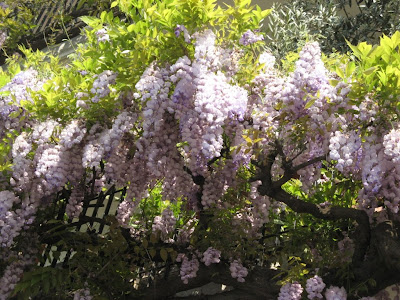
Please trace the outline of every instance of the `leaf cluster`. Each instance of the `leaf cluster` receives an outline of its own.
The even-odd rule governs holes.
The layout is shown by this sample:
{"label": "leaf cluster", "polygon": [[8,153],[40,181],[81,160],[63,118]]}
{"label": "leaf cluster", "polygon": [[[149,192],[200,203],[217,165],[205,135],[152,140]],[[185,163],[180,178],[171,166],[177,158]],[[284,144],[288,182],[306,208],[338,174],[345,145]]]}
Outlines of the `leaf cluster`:
{"label": "leaf cluster", "polygon": [[335,26],[341,21],[336,8],[332,2],[320,1],[304,1],[296,0],[285,3],[277,3],[273,5],[272,11],[266,18],[262,31],[265,32],[267,45],[274,55],[279,60],[285,57],[288,52],[295,52],[305,44],[308,40],[315,40],[319,42],[323,50],[332,51],[325,46],[335,30]]}
{"label": "leaf cluster", "polygon": [[[351,271],[348,264],[343,259],[343,253],[338,250],[338,242],[344,238],[347,233],[351,233],[356,225],[349,220],[330,221],[324,220],[317,220],[310,215],[296,213],[288,208],[272,211],[271,216],[274,220],[275,227],[269,228],[275,234],[271,234],[263,241],[267,245],[276,246],[269,248],[273,251],[269,253],[271,261],[276,261],[279,272],[276,278],[280,280],[280,285],[289,282],[298,281],[305,285],[307,278],[322,266],[326,269],[337,270],[337,280],[346,286]],[[291,180],[282,187],[288,192],[299,199],[319,205],[327,205],[326,210],[331,205],[336,206],[353,207],[356,203],[358,191],[361,187],[360,183],[344,177],[327,163],[322,170],[325,181],[315,186],[312,195],[308,195],[303,191],[299,180]]]}
{"label": "leaf cluster", "polygon": [[374,103],[377,110],[377,117],[375,122],[388,122],[387,126],[399,119],[400,107],[399,103],[400,81],[400,32],[396,31],[391,37],[384,35],[382,36],[378,45],[373,45],[363,42],[356,45],[349,44],[354,56],[354,60],[350,61],[346,66],[345,70],[337,68],[337,73],[341,78],[346,79],[351,82],[352,90],[348,96],[356,103],[360,103],[365,97],[369,97]]}
{"label": "leaf cluster", "polygon": [[275,56],[280,59],[284,57],[288,52],[295,51],[304,44],[307,40],[315,40],[319,42],[322,50],[326,53],[329,53],[337,51],[345,53],[349,50],[346,40],[350,41],[353,45],[361,42],[374,43],[379,42],[379,37],[383,34],[390,35],[400,28],[400,22],[396,16],[400,13],[400,2],[396,0],[363,0],[359,1],[349,0],[336,0],[332,1],[318,0],[311,0],[303,1],[295,0],[287,3],[274,5],[272,13],[266,18],[265,27],[263,30],[266,34],[268,45]]}
{"label": "leaf cluster", "polygon": [[[105,122],[116,115],[124,106],[123,99],[127,94],[132,93],[133,88],[143,72],[151,63],[156,62],[161,65],[175,62],[179,57],[186,56],[193,57],[194,49],[193,42],[187,44],[182,36],[176,37],[175,32],[176,25],[185,25],[190,33],[207,29],[212,29],[217,33],[218,43],[230,45],[237,42],[241,35],[249,29],[257,29],[260,23],[269,11],[263,11],[257,6],[250,6],[250,1],[236,0],[233,6],[228,6],[224,9],[216,5],[214,1],[194,1],[169,0],[165,1],[130,1],[128,6],[124,1],[116,1],[112,3],[112,7],[119,7],[127,18],[123,20],[111,11],[103,11],[99,17],[87,16],[81,18],[88,26],[85,30],[87,42],[79,46],[76,53],[71,56],[71,62],[67,68],[54,68],[51,77],[42,90],[34,95],[34,103],[25,102],[23,106],[31,115],[33,119],[44,120],[50,117],[65,123],[72,119],[81,118],[86,119],[89,124],[94,123],[100,119]],[[111,94],[95,104],[90,102],[91,90],[96,75],[107,69],[118,74],[117,84],[111,89]],[[78,109],[76,104],[78,92],[89,94],[88,102],[88,109]],[[99,42],[95,32],[103,28],[107,30],[110,41]],[[251,71],[241,73],[242,78],[255,75],[255,69]],[[241,69],[252,68],[255,64],[243,63]],[[136,103],[139,110],[142,103]],[[252,60],[254,56],[249,56],[247,60]]]}

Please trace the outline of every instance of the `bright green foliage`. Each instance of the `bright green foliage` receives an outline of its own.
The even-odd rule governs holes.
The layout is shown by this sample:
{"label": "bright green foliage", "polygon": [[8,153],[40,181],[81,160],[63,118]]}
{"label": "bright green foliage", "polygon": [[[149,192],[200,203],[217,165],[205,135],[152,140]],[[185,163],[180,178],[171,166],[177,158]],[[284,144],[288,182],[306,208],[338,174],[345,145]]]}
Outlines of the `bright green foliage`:
{"label": "bright green foliage", "polygon": [[[9,58],[6,71],[0,71],[0,87],[5,85],[20,71],[31,67],[39,71],[41,77],[50,78],[44,85],[43,89],[32,94],[33,102],[25,101],[21,103],[31,119],[42,121],[49,118],[57,119],[62,125],[73,119],[86,119],[88,127],[99,121],[107,124],[123,107],[123,98],[126,92],[131,90],[150,63],[172,62],[185,55],[191,57],[194,51],[193,43],[187,44],[182,36],[176,38],[174,30],[178,24],[185,25],[190,33],[211,28],[216,32],[220,44],[236,44],[242,34],[249,29],[256,29],[270,10],[262,10],[257,6],[251,6],[248,0],[236,0],[233,6],[220,7],[213,1],[198,1],[170,0],[166,1],[115,1],[111,6],[117,6],[127,15],[127,21],[121,21],[119,17],[114,17],[112,10],[102,12],[99,17],[88,16],[80,18],[90,26],[85,31],[88,41],[79,47],[76,53],[71,56],[71,64],[66,68],[60,65],[57,58],[38,51],[32,52],[24,47],[19,49],[27,59]],[[93,86],[94,74],[98,74],[105,70],[110,70],[118,74],[117,83],[106,98],[84,110],[77,108],[77,93],[82,92],[90,94],[90,90]],[[237,75],[237,80],[244,84],[253,78],[261,67],[253,63],[261,49],[259,43],[243,47],[244,55],[240,62],[241,68]],[[1,170],[9,169],[10,165],[8,158],[10,141],[2,141],[0,152],[0,160]],[[96,32],[105,27],[110,37],[110,42],[98,42]],[[86,71],[87,75],[82,75],[79,71]],[[137,103],[139,110],[141,104]]]}
{"label": "bright green foliage", "polygon": [[[66,25],[75,18],[69,13],[80,13],[81,10],[88,11],[93,15],[97,15],[100,11],[109,9],[110,4],[108,0],[80,0],[77,6],[70,7],[72,2],[36,0],[3,0],[0,9],[0,32],[7,32],[7,37],[4,44],[0,45],[3,57],[9,57],[18,50],[19,44],[24,43],[28,48],[32,44],[32,40],[36,41],[44,38],[46,45],[54,45],[57,36],[61,34],[67,34]],[[45,27],[45,32],[41,32],[43,24]],[[38,25],[40,30],[38,32],[34,32]],[[45,12],[44,18],[42,18],[42,12]],[[72,12],[68,11],[73,8]]]}
{"label": "bright green foliage", "polygon": [[355,61],[350,61],[343,69],[337,68],[337,74],[341,77],[347,79],[352,86],[352,91],[349,96],[356,102],[360,101],[365,97],[373,96],[374,101],[379,114],[386,117],[390,116],[389,120],[398,120],[400,107],[398,97],[400,89],[400,32],[397,32],[390,37],[384,35],[381,37],[380,44],[373,46],[367,43],[363,42],[356,46],[349,43],[355,57]]}
{"label": "bright green foliage", "polygon": [[[354,228],[354,224],[350,220],[332,221],[325,221],[317,220],[309,215],[292,212],[289,208],[287,210],[276,215],[275,220],[276,226],[279,226],[279,247],[284,248],[286,251],[277,251],[272,255],[276,256],[276,261],[280,264],[279,268],[280,272],[278,277],[281,284],[294,281],[299,281],[305,286],[308,273],[322,265],[327,268],[338,268],[338,272],[343,275],[349,276],[348,262],[342,261],[343,257],[343,253],[336,253],[334,249],[336,249],[338,241],[343,240],[342,231],[350,231]],[[357,181],[350,180],[345,178],[330,165],[326,164],[322,171],[323,176],[330,179],[325,183],[318,185],[314,194],[311,196],[303,192],[300,181],[296,180],[291,180],[284,185],[285,190],[296,197],[305,201],[320,205],[325,202],[329,202],[334,206],[351,207],[355,207],[358,192],[362,185]],[[351,253],[347,254],[351,257]]]}
{"label": "bright green foliage", "polygon": [[[235,1],[234,6],[228,6],[224,9],[216,5],[214,1],[197,1],[170,0],[166,1],[146,1],[130,1],[129,5],[123,1],[113,2],[112,6],[118,6],[127,15],[127,21],[123,21],[118,17],[114,17],[112,10],[102,12],[99,18],[87,16],[80,18],[90,26],[85,29],[88,41],[77,49],[77,53],[71,57],[73,61],[69,68],[54,70],[50,80],[36,96],[34,104],[25,103],[25,108],[32,113],[34,117],[40,120],[46,119],[50,116],[63,122],[79,117],[86,118],[89,123],[101,119],[107,122],[108,117],[113,117],[122,106],[122,98],[125,92],[133,87],[146,67],[153,62],[161,63],[166,61],[172,63],[184,55],[191,57],[194,51],[193,43],[187,44],[182,36],[176,37],[174,31],[177,25],[185,25],[190,34],[212,27],[217,34],[218,43],[232,44],[237,42],[242,34],[249,29],[256,29],[270,10],[262,10],[257,6],[250,6],[250,1]],[[100,73],[105,70],[110,70],[118,74],[117,84],[108,97],[84,110],[76,109],[76,92],[88,92],[91,88],[94,80],[93,75]],[[238,75],[243,82],[255,75],[257,70],[252,62],[258,46],[253,44],[253,48],[245,47],[248,54],[244,56],[242,65],[243,69]],[[106,29],[111,41],[98,42],[96,32],[102,28]],[[77,71],[85,71],[88,75],[82,75]],[[69,88],[64,88],[67,82]]]}
{"label": "bright green foliage", "polygon": [[277,58],[281,58],[285,56],[287,52],[295,51],[310,39],[318,41],[322,49],[325,53],[329,53],[337,51],[344,53],[348,51],[347,39],[353,44],[357,44],[363,41],[374,44],[378,42],[379,38],[382,34],[390,35],[400,29],[400,25],[398,16],[400,11],[400,2],[396,0],[334,0],[330,1],[322,0],[296,0],[273,4],[273,11],[266,20],[264,30],[269,47]]}
{"label": "bright green foliage", "polygon": [[23,35],[27,34],[30,29],[35,28],[32,22],[35,16],[35,12],[34,7],[40,6],[40,1],[34,0],[27,0],[18,2],[6,0],[1,2],[7,7],[0,7],[0,31],[3,31],[7,32],[7,39],[4,45],[0,45],[1,48],[5,50],[11,49],[15,49],[20,39]]}

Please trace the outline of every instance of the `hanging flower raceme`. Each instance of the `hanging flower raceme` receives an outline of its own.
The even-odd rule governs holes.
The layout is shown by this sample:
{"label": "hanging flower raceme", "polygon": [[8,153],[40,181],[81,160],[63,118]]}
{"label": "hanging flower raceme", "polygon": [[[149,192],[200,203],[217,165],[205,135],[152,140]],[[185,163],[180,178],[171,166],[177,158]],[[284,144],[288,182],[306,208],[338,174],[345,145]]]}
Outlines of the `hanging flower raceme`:
{"label": "hanging flower raceme", "polygon": [[264,40],[264,37],[261,35],[257,35],[252,31],[249,29],[242,35],[239,41],[240,44],[246,46],[254,43],[260,41]]}

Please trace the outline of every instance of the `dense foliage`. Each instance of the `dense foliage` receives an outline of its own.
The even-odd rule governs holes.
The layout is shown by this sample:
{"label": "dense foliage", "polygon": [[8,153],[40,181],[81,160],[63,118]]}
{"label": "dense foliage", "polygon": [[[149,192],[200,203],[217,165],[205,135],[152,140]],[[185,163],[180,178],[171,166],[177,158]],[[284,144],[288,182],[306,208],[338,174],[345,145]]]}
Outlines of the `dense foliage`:
{"label": "dense foliage", "polygon": [[396,0],[335,0],[331,1],[323,0],[309,0],[305,1],[296,0],[274,4],[272,13],[266,19],[261,31],[265,32],[267,45],[277,58],[281,58],[291,51],[296,51],[303,46],[306,41],[310,39],[318,41],[324,53],[339,51],[345,53],[349,50],[346,40],[354,44],[362,42],[377,43],[382,34],[391,35],[400,28],[400,24],[397,17],[400,12],[400,2]]}
{"label": "dense foliage", "polygon": [[[277,66],[258,27],[269,12],[253,6],[246,0],[236,0],[233,6],[219,7],[214,1],[180,0],[151,1],[117,0],[110,6],[118,7],[125,18],[115,17],[112,12],[104,12],[98,17],[85,17],[87,43],[80,45],[67,67],[60,66],[56,58],[26,51],[26,61],[10,61],[7,71],[2,73],[0,107],[0,275],[0,298],[83,299],[167,298],[198,280],[224,282],[268,299],[365,299],[387,285],[400,280],[398,225],[399,221],[399,115],[400,33],[382,37],[378,46],[365,43],[351,46],[351,55],[337,54],[323,56],[317,42],[308,41],[300,51]],[[101,218],[87,215],[90,208],[97,210],[106,198],[120,202],[116,214]],[[108,228],[105,232],[92,226],[95,221]]]}
{"label": "dense foliage", "polygon": [[96,15],[110,7],[110,2],[106,0],[96,0],[62,1],[58,2],[39,0],[5,0],[0,2],[0,64],[3,65],[6,59],[15,55],[20,55],[24,53],[19,49],[22,45],[27,48],[40,49],[59,43],[63,40],[79,33],[79,29],[83,24],[76,18],[83,15]]}

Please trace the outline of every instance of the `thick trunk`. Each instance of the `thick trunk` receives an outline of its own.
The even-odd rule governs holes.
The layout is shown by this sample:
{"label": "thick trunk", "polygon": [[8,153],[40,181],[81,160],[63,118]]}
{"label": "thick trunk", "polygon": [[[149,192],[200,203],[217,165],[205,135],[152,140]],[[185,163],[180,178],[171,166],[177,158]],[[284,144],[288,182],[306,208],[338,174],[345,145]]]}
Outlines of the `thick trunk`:
{"label": "thick trunk", "polygon": [[374,294],[391,285],[400,282],[400,241],[397,229],[393,222],[388,221],[379,224],[371,230],[371,239],[370,248],[364,261],[354,272],[357,282],[362,282],[371,278],[376,281],[376,287],[371,287],[369,294]]}

